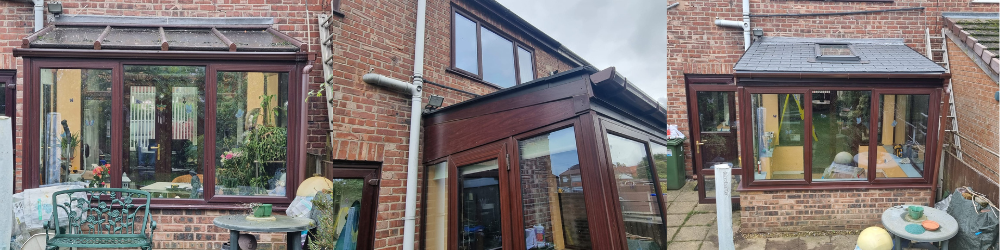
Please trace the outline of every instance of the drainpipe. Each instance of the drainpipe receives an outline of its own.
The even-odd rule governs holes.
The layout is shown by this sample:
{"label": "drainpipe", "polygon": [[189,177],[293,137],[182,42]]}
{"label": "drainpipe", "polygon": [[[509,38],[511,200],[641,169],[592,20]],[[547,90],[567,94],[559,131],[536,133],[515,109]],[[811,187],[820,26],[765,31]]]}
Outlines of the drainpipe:
{"label": "drainpipe", "polygon": [[423,81],[422,74],[423,70],[424,54],[426,0],[418,0],[417,13],[414,64],[412,85],[405,82],[380,75],[371,73],[366,74],[362,77],[364,82],[388,88],[395,91],[411,95],[411,104],[407,175],[404,219],[403,250],[413,250],[415,241],[416,199],[419,144],[420,140],[420,130],[422,111],[422,87]]}
{"label": "drainpipe", "polygon": [[36,32],[40,31],[43,27],[43,21],[44,13],[43,8],[44,4],[44,0],[33,0],[34,8],[34,32]]}
{"label": "drainpipe", "polygon": [[715,25],[723,27],[736,28],[744,30],[744,50],[748,50],[751,43],[750,40],[751,29],[750,28],[750,14],[749,7],[750,5],[749,0],[742,0],[742,11],[743,21],[738,21],[722,20],[718,18],[714,21]]}

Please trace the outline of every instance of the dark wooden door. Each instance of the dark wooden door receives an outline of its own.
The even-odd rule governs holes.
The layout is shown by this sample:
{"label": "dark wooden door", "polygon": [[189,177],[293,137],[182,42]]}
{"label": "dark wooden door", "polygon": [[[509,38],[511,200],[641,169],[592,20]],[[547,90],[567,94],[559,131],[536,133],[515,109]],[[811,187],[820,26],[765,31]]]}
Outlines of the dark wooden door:
{"label": "dark wooden door", "polygon": [[[721,76],[716,76],[700,78],[688,76],[688,99],[690,130],[689,137],[691,141],[694,173],[698,175],[698,190],[700,203],[715,203],[715,167],[721,164],[731,165],[732,169],[732,176],[733,191],[738,187],[741,180],[742,170],[740,163],[739,123],[737,99],[737,86],[731,84],[731,77]],[[738,192],[734,192],[732,199],[733,204],[739,204]]]}

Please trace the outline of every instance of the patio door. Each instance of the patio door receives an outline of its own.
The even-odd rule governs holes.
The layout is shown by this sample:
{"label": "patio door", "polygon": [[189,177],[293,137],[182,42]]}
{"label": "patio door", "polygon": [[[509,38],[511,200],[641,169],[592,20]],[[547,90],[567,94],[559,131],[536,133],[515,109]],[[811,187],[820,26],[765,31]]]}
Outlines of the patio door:
{"label": "patio door", "polygon": [[509,211],[509,200],[500,197],[508,197],[508,179],[505,143],[494,143],[451,156],[449,168],[456,171],[449,171],[452,182],[451,203],[450,207],[455,208],[455,213],[452,217],[451,235],[458,244],[449,244],[449,249],[492,249],[510,248],[510,233],[504,233],[510,231],[510,221],[503,218]]}
{"label": "patio door", "polygon": [[[732,84],[732,76],[726,75],[692,76],[687,76],[689,118],[690,126],[690,137],[693,156],[693,169],[698,178],[699,203],[715,203],[715,167],[721,164],[730,165],[732,169],[732,186],[734,191],[738,187],[743,173],[740,163],[740,151],[737,103],[737,86]],[[739,201],[738,192],[733,192],[732,202],[737,205]]]}

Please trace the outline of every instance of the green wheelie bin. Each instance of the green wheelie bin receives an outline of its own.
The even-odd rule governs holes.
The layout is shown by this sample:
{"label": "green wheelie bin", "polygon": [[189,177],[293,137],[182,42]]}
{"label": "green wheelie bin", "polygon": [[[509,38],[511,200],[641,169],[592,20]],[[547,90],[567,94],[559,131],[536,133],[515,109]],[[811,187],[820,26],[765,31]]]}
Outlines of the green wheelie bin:
{"label": "green wheelie bin", "polygon": [[683,151],[683,145],[685,138],[677,138],[667,140],[667,146],[668,150],[666,156],[666,186],[668,190],[676,190],[682,188],[685,184],[685,155]]}

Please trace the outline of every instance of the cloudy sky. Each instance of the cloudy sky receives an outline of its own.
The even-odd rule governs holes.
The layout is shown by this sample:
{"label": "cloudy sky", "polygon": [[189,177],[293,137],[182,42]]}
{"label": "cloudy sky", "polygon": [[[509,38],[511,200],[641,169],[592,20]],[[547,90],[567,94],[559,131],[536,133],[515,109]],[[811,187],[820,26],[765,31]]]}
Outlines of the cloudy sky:
{"label": "cloudy sky", "polygon": [[659,0],[563,0],[557,1],[535,0],[497,0],[497,1],[595,66],[599,69],[613,66],[632,83],[638,86],[651,97],[665,103],[666,89],[666,11],[667,1]]}

